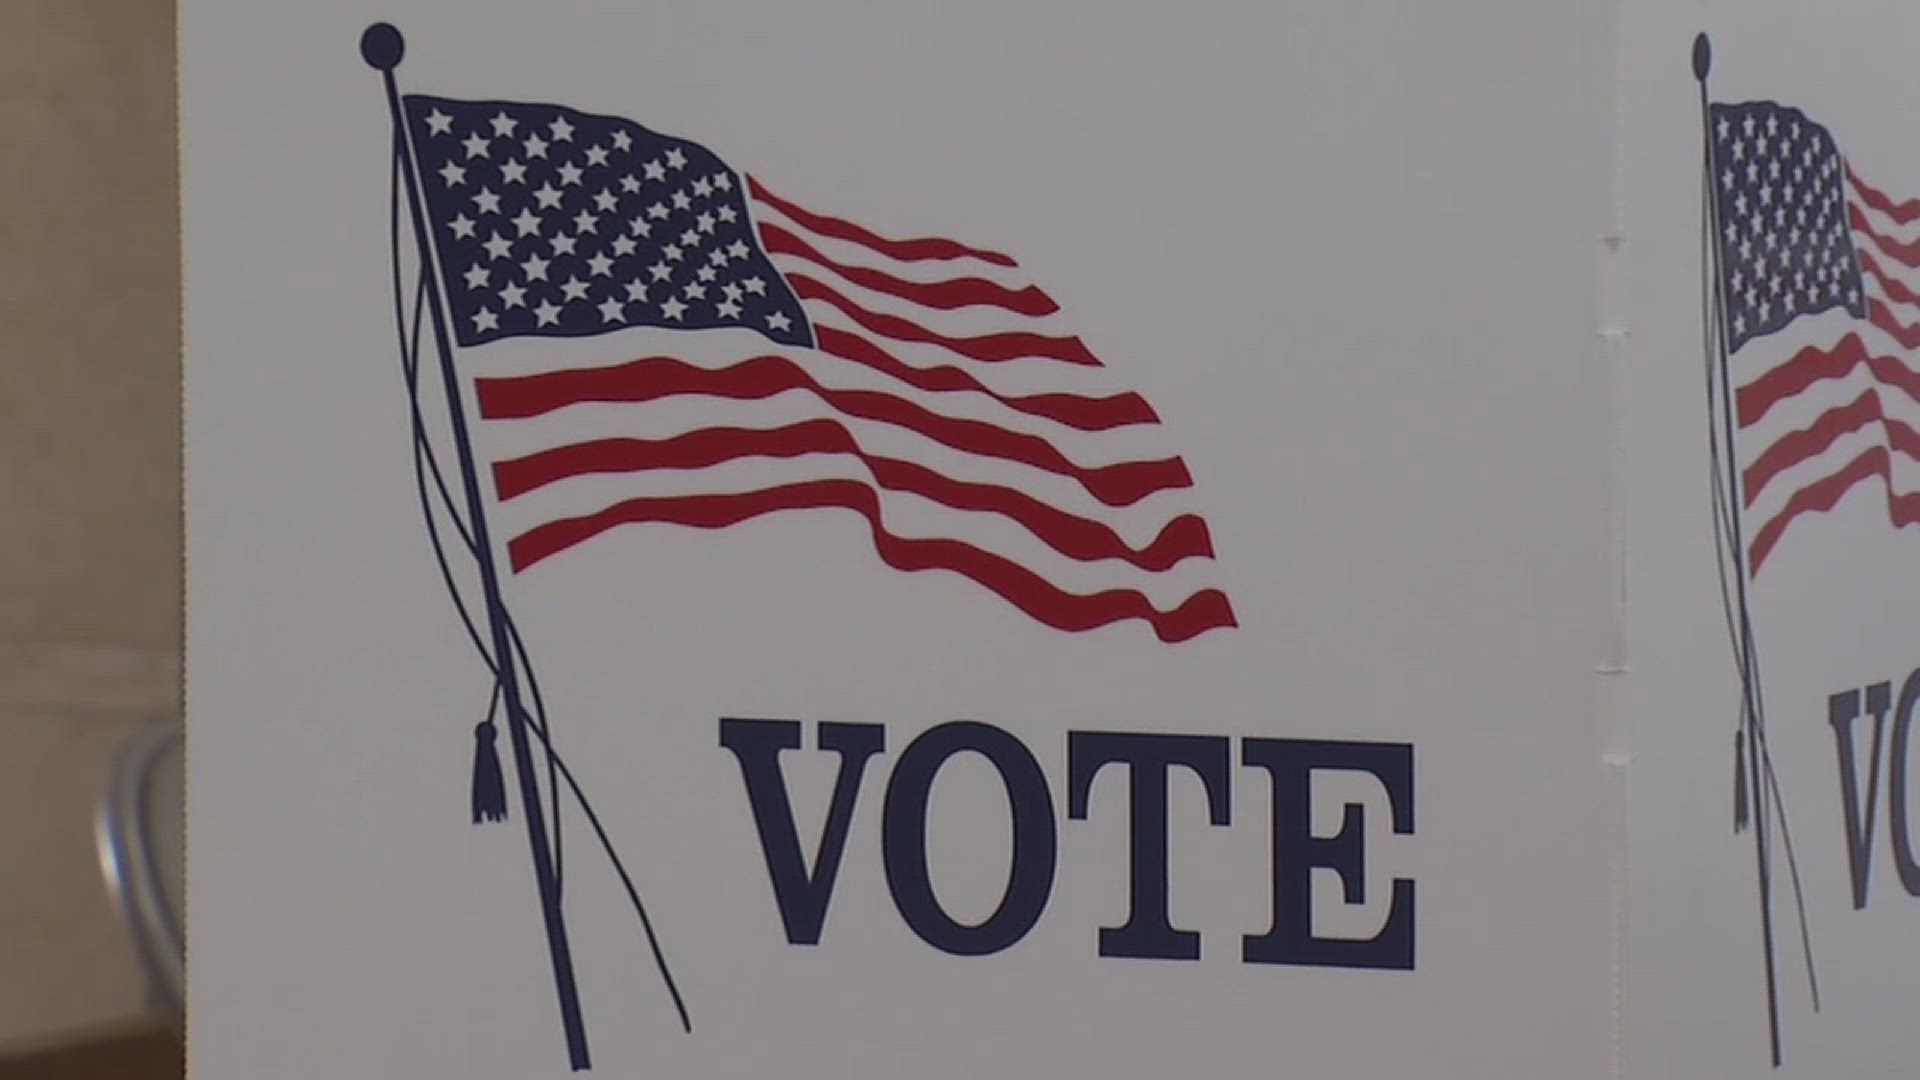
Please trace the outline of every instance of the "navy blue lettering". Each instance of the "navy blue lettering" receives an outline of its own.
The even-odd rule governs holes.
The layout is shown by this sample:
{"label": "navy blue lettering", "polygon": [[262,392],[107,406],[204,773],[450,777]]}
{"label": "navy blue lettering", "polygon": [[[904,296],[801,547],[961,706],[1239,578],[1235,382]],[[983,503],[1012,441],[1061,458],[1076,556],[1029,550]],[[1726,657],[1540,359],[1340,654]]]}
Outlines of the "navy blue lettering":
{"label": "navy blue lettering", "polygon": [[1272,792],[1271,885],[1272,927],[1267,933],[1243,937],[1243,958],[1246,962],[1367,968],[1413,969],[1414,965],[1414,881],[1396,877],[1385,923],[1373,938],[1362,940],[1318,938],[1312,932],[1311,872],[1314,867],[1326,867],[1338,873],[1347,904],[1365,903],[1364,806],[1346,803],[1340,833],[1330,838],[1313,837],[1311,829],[1311,780],[1315,770],[1349,770],[1370,773],[1381,781],[1388,795],[1393,832],[1404,835],[1413,833],[1413,748],[1406,744],[1248,738],[1242,744],[1242,763],[1268,771]]}

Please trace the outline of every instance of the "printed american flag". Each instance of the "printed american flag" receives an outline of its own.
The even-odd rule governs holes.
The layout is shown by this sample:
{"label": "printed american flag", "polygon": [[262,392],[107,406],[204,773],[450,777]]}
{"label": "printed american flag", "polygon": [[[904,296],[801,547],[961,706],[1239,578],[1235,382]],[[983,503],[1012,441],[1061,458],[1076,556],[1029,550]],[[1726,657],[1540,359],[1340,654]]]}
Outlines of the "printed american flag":
{"label": "printed american flag", "polygon": [[1076,631],[1137,619],[1170,643],[1236,624],[1227,596],[1208,581],[1214,552],[1206,521],[1180,503],[1193,482],[1181,458],[1156,447],[1165,432],[1146,400],[1123,387],[1061,320],[1055,303],[1006,255],[938,238],[898,240],[797,205],[699,145],[622,120],[555,106],[409,96],[403,101],[454,334],[488,431],[513,426],[491,472],[501,508],[519,508],[504,548],[515,573],[622,526],[650,523],[717,529],[783,511],[853,512],[865,518],[874,552],[891,568],[956,572],[1047,626]]}
{"label": "printed american flag", "polygon": [[1793,522],[1832,509],[1854,488],[1869,484],[1884,495],[1887,514],[1894,527],[1920,522],[1920,377],[1913,359],[1920,333],[1920,200],[1896,201],[1867,182],[1841,152],[1830,132],[1795,109],[1770,102],[1712,105],[1709,117],[1723,324],[1730,359],[1749,574],[1757,574]]}

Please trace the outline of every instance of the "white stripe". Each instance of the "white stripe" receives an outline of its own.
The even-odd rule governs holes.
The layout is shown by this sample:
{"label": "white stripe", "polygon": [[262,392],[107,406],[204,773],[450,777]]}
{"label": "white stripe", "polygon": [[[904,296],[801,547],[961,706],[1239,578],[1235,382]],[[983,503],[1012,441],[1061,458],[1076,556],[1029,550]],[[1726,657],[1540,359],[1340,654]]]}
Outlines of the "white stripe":
{"label": "white stripe", "polygon": [[[1859,209],[1871,228],[1879,234],[1904,243],[1920,240],[1920,219],[1903,225],[1897,222],[1891,217],[1867,204],[1864,197],[1849,184],[1844,184],[1848,205]],[[1895,198],[1896,206],[1900,200]]]}
{"label": "white stripe", "polygon": [[[990,484],[1019,491],[1062,512],[1105,523],[1136,546],[1144,545],[1172,518],[1192,508],[1192,487],[1159,490],[1128,506],[1114,507],[1099,501],[1075,479],[1015,461],[961,452],[897,426],[862,421],[832,413],[805,395],[789,393],[754,402],[734,402],[708,398],[680,398],[644,405],[617,403],[584,404],[537,419],[489,422],[475,427],[476,454],[483,463],[506,461],[557,447],[601,439],[663,439],[706,428],[729,427],[763,430],[825,417],[843,424],[868,454],[917,464],[956,481]],[[777,458],[746,459],[771,465]],[[490,477],[484,487],[490,495],[494,489]]]}
{"label": "white stripe", "polygon": [[[1018,563],[1066,591],[1085,595],[1113,588],[1137,588],[1162,610],[1176,605],[1200,589],[1216,585],[1217,565],[1211,558],[1189,558],[1164,571],[1149,571],[1118,559],[1083,562],[1058,553],[1011,520],[989,512],[960,512],[910,494],[879,490],[886,531],[905,538],[942,538],[958,540]],[[818,455],[787,461],[734,462],[691,472],[661,470],[622,475],[578,478],[508,502],[492,513],[502,543],[530,528],[553,520],[595,513],[630,498],[742,493],[811,480],[851,479],[873,487],[871,476],[858,461],[845,455]],[[848,544],[871,545],[866,521],[853,511],[833,508],[808,512],[827,513],[844,520]],[[602,536],[619,535],[619,528]]]}
{"label": "white stripe", "polygon": [[[781,274],[805,276],[822,283],[858,307],[872,312],[901,318],[944,336],[961,339],[1000,333],[1029,333],[1058,338],[1076,337],[1077,327],[1063,312],[1033,317],[996,306],[972,305],[949,309],[937,308],[854,283],[831,270],[792,256],[772,255],[772,261]],[[829,301],[807,300],[807,304],[825,304],[841,319],[851,321],[852,315],[838,315],[840,308]]]}
{"label": "white stripe", "polygon": [[807,242],[824,256],[843,265],[868,267],[907,280],[919,282],[937,282],[966,277],[978,277],[1016,290],[1035,284],[1024,268],[1003,266],[970,256],[946,259],[903,260],[894,258],[865,245],[818,234],[764,201],[753,199],[749,203],[754,219],[777,226]]}

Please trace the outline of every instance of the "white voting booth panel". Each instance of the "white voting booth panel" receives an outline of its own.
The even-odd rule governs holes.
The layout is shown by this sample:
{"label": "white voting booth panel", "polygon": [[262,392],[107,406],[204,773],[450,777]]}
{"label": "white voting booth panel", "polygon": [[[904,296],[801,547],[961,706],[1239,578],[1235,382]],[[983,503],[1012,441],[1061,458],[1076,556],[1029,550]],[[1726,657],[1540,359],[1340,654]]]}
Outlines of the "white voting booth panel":
{"label": "white voting booth panel", "polygon": [[1920,1059],[1907,1003],[1920,998],[1920,868],[1909,785],[1920,464],[1920,148],[1906,131],[1908,12],[1768,4],[1108,4],[1074,3],[332,4],[183,0],[180,33],[187,383],[190,1048],[196,1077],[885,1076],[1899,1076]]}

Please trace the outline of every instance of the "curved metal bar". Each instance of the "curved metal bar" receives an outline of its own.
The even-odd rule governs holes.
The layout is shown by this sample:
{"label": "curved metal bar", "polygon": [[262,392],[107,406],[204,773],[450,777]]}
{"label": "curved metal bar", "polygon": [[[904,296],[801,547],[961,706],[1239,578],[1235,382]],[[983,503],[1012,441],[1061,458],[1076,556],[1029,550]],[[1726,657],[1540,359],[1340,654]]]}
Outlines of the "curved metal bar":
{"label": "curved metal bar", "polygon": [[123,747],[111,769],[107,788],[95,818],[96,844],[106,882],[119,907],[163,1010],[179,1030],[184,1028],[186,991],[184,930],[181,916],[168,896],[154,849],[154,824],[148,810],[157,770],[168,756],[184,750],[184,729],[178,722],[166,722],[140,734]]}

